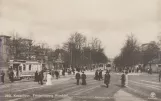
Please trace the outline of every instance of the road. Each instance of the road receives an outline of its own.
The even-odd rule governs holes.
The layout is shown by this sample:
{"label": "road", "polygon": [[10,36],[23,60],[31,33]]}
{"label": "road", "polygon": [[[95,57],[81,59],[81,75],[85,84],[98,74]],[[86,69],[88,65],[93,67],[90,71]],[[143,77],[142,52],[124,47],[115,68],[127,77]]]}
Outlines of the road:
{"label": "road", "polygon": [[[0,87],[0,101],[137,101],[150,101],[157,100],[159,101],[161,98],[161,83],[158,82],[158,78],[156,74],[151,75],[145,74],[133,74],[129,75],[129,82],[128,87],[122,88],[120,85],[120,75],[122,74],[115,73],[111,73],[111,80],[109,88],[108,88],[103,84],[103,80],[99,81],[93,79],[95,75],[87,75],[87,84],[86,86],[80,85],[76,85],[76,80],[71,76],[66,78],[62,78],[58,80],[53,80],[53,85],[49,86],[44,85],[40,85],[35,82],[31,82],[17,83],[2,85]],[[156,99],[153,98],[156,93]]]}

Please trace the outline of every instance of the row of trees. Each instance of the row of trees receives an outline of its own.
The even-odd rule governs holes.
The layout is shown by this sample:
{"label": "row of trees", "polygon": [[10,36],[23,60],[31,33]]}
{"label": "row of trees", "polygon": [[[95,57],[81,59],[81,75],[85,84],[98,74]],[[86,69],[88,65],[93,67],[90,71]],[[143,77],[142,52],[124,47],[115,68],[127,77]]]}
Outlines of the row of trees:
{"label": "row of trees", "polygon": [[135,37],[133,36],[135,35],[129,35],[126,40],[124,46],[123,46],[119,55],[115,57],[114,62],[114,64],[118,67],[122,68],[127,67],[132,67],[138,64],[143,64],[143,66],[145,66],[153,61],[153,60],[158,58],[159,54],[159,49],[160,51],[158,43],[154,41],[151,41],[150,43],[139,45],[139,43]]}
{"label": "row of trees", "polygon": [[80,33],[74,33],[68,38],[67,42],[64,43],[62,48],[58,48],[55,50],[49,47],[48,46],[48,45],[44,43],[38,44],[35,43],[35,41],[28,39],[23,38],[17,35],[18,34],[13,34],[10,41],[9,46],[10,44],[10,49],[11,59],[15,59],[32,60],[38,60],[44,62],[48,62],[52,63],[57,59],[59,54],[61,54],[62,59],[66,65],[70,66],[68,65],[77,66],[86,65],[100,63],[104,63],[108,61],[108,59],[104,53],[104,48],[103,50],[101,42],[100,40],[96,38],[92,38],[92,41],[89,42],[86,37]]}
{"label": "row of trees", "polygon": [[76,33],[72,34],[69,38],[68,41],[64,43],[63,47],[63,51],[64,50],[66,51],[68,55],[67,60],[69,61],[65,61],[68,63],[66,64],[70,64],[74,66],[88,65],[92,64],[105,63],[109,60],[108,59],[104,53],[104,48],[103,50],[101,42],[100,40],[96,38],[92,38],[92,41],[88,41],[86,37],[87,36],[85,36],[80,33]]}

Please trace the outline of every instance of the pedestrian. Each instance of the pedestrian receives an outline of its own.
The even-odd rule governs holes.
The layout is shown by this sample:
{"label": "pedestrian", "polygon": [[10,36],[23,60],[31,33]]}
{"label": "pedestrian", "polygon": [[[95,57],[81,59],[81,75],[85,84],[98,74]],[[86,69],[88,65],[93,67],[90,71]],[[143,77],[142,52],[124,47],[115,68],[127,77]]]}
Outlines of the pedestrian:
{"label": "pedestrian", "polygon": [[75,75],[75,70],[76,69],[72,68],[73,75]]}
{"label": "pedestrian", "polygon": [[96,70],[95,75],[95,80],[98,80],[99,77],[98,70]]}
{"label": "pedestrian", "polygon": [[151,67],[149,71],[150,73],[151,75],[152,73],[152,69]]}
{"label": "pedestrian", "polygon": [[3,70],[2,69],[1,76],[1,80],[4,85],[4,78],[5,74]]}
{"label": "pedestrian", "polygon": [[81,77],[82,79],[82,85],[86,85],[86,73],[85,75],[83,71],[82,73],[83,73]]}
{"label": "pedestrian", "polygon": [[123,74],[121,76],[121,84],[123,88],[125,85],[125,75],[123,71]]}
{"label": "pedestrian", "polygon": [[10,81],[13,82],[14,82],[14,73],[12,69],[9,74],[10,78]]}
{"label": "pedestrian", "polygon": [[99,75],[99,80],[103,79],[102,74],[102,70],[100,68]]}
{"label": "pedestrian", "polygon": [[65,69],[62,70],[62,75],[65,76]]}
{"label": "pedestrian", "polygon": [[39,74],[39,81],[42,86],[43,84],[43,77],[44,79],[43,71],[40,71]]}
{"label": "pedestrian", "polygon": [[50,71],[47,75],[47,80],[46,85],[52,85],[52,77]]}
{"label": "pedestrian", "polygon": [[36,71],[35,74],[35,82],[39,81],[38,80],[38,71]]}
{"label": "pedestrian", "polygon": [[125,85],[127,88],[128,84],[128,71],[125,71]]}
{"label": "pedestrian", "polygon": [[161,71],[160,69],[159,76],[159,81],[160,83],[161,75]]}
{"label": "pedestrian", "polygon": [[60,78],[59,77],[59,72],[57,70],[55,71],[56,79]]}
{"label": "pedestrian", "polygon": [[79,71],[77,72],[75,77],[77,81],[77,85],[79,85],[80,75]]}
{"label": "pedestrian", "polygon": [[106,85],[108,89],[110,81],[110,76],[109,71],[106,71],[106,73],[104,78],[104,82]]}

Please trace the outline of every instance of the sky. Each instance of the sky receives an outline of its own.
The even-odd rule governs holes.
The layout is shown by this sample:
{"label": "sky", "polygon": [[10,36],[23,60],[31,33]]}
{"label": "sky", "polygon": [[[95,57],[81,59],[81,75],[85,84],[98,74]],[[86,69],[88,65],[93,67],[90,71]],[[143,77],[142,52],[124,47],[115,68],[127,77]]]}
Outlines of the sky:
{"label": "sky", "polygon": [[66,42],[70,34],[77,32],[81,33],[86,36],[90,39],[93,37],[98,37],[102,42],[103,46],[105,49],[105,53],[108,57],[112,58],[119,54],[120,50],[129,34],[133,33],[138,40],[140,44],[149,42],[157,39],[157,37],[161,31],[161,0],[0,0],[0,34],[10,35],[11,32],[17,32],[20,36],[33,39],[37,42],[45,42],[51,46],[49,47],[56,47],[56,45]]}

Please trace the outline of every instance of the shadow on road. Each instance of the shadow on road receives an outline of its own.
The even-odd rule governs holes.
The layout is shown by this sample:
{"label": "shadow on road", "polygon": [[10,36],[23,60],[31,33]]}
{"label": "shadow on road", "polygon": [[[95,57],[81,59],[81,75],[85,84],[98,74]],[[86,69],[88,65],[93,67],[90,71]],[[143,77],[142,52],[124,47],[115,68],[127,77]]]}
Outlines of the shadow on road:
{"label": "shadow on road", "polygon": [[122,88],[126,88],[124,87],[123,87],[119,84],[113,84],[116,86]]}
{"label": "shadow on road", "polygon": [[108,86],[102,84],[102,85],[99,86],[103,87],[108,88],[106,87]]}

